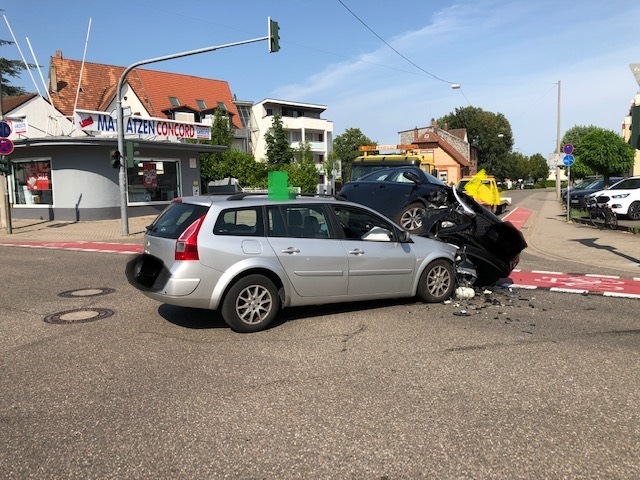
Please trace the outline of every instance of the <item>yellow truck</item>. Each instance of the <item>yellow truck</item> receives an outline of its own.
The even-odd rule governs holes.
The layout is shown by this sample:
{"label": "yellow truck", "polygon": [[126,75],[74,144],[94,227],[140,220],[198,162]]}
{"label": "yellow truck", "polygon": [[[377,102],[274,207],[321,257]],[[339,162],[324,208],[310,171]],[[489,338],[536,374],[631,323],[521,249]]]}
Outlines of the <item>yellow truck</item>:
{"label": "yellow truck", "polygon": [[494,177],[486,174],[485,170],[480,170],[474,177],[463,177],[459,182],[457,186],[458,190],[463,191],[473,198],[479,203],[490,209],[494,214],[498,215],[504,212],[511,203],[511,197],[502,197]]}
{"label": "yellow truck", "polygon": [[433,158],[434,156],[433,150],[419,149],[415,144],[403,144],[399,145],[380,145],[360,146],[359,150],[362,154],[355,158],[351,163],[351,169],[350,180],[355,180],[369,173],[383,168],[401,166],[416,166],[427,173],[434,175],[436,174]]}

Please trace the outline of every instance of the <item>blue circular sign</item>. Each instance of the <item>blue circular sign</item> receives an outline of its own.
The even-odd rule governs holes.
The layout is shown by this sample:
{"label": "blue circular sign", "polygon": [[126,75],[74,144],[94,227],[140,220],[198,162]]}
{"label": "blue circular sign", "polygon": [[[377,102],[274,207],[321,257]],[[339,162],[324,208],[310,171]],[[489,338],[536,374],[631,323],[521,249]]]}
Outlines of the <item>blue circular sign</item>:
{"label": "blue circular sign", "polygon": [[565,155],[563,159],[563,162],[565,166],[570,167],[574,164],[575,161],[575,157],[573,155],[569,154],[567,155]]}
{"label": "blue circular sign", "polygon": [[565,144],[563,147],[563,152],[568,155],[572,154],[574,149],[574,146],[571,144]]}
{"label": "blue circular sign", "polygon": [[4,121],[0,121],[0,136],[1,138],[5,138],[9,137],[11,133],[11,129],[10,125],[6,122]]}

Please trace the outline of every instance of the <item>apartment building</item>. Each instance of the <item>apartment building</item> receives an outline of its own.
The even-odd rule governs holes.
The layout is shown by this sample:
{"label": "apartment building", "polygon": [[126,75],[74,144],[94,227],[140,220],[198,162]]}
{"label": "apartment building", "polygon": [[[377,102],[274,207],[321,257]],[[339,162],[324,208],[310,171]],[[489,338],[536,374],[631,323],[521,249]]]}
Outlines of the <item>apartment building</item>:
{"label": "apartment building", "polygon": [[321,117],[327,107],[323,105],[312,104],[272,99],[268,98],[252,105],[251,138],[252,151],[257,161],[263,161],[266,157],[266,146],[265,134],[271,130],[274,115],[281,115],[283,127],[289,136],[289,141],[292,148],[298,148],[305,141],[310,147],[318,173],[318,193],[335,193],[334,182],[336,174],[331,175],[324,169],[324,163],[330,153],[333,140],[333,123]]}

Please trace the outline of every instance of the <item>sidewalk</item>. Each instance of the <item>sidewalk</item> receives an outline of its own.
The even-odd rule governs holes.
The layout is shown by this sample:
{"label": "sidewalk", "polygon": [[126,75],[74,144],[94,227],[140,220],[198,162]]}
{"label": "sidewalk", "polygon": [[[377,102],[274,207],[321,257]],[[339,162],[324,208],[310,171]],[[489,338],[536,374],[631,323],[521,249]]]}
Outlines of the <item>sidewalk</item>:
{"label": "sidewalk", "polygon": [[[640,277],[640,235],[622,231],[600,230],[591,226],[566,222],[566,213],[563,207],[556,199],[556,193],[553,189],[537,191],[522,203],[522,208],[532,209],[532,213],[521,229],[529,245],[528,250],[537,252],[549,258],[570,261],[592,266],[594,272],[603,267],[618,270],[634,277]],[[150,224],[157,215],[129,218],[129,236],[121,236],[121,219],[85,222],[75,222],[24,220],[12,220],[13,234],[8,236],[5,229],[0,231],[0,242],[12,242],[16,243],[29,241],[50,242],[108,242],[141,244],[145,226]]]}
{"label": "sidewalk", "polygon": [[63,221],[55,221],[12,219],[12,234],[8,235],[5,229],[0,230],[0,242],[24,242],[29,241],[52,242],[72,242],[76,241],[99,242],[134,243],[141,244],[145,227],[151,223],[157,215],[130,217],[128,222],[129,230],[129,236],[122,236],[122,228],[120,219],[94,221],[81,221],[77,222]]}
{"label": "sidewalk", "polygon": [[[522,208],[530,208],[533,212],[522,229],[529,246],[528,249],[537,251],[547,257],[560,260],[566,260],[592,266],[595,273],[604,267],[629,273],[636,277],[640,277],[640,235],[621,230],[600,230],[588,224],[570,223],[566,222],[566,212],[562,204],[556,200],[556,191],[547,189],[536,192],[531,198],[529,207],[525,204]],[[640,222],[635,223],[640,227]]]}

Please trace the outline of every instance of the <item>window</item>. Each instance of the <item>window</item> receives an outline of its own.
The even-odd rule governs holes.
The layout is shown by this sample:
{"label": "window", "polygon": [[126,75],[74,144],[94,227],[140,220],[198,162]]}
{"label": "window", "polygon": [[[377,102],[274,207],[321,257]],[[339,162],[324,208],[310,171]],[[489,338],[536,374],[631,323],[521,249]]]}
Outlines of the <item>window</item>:
{"label": "window", "polygon": [[256,236],[264,236],[262,217],[262,209],[258,207],[254,208],[232,209],[223,211],[219,216],[214,227],[214,234],[219,235]]}
{"label": "window", "polygon": [[187,228],[196,220],[207,213],[208,207],[193,204],[183,203],[172,203],[151,225],[148,230],[148,235],[164,238],[178,239]]}
{"label": "window", "polygon": [[197,99],[196,102],[199,108],[203,110],[208,108],[207,107],[205,101],[201,99]]}
{"label": "window", "polygon": [[272,206],[267,208],[268,235],[274,237],[320,238],[327,238],[330,236],[328,223],[322,205],[288,205],[286,206]]}
{"label": "window", "polygon": [[51,163],[49,159],[35,159],[31,161],[25,161],[13,162],[12,169],[14,180],[15,203],[18,205],[35,205],[42,204],[53,205],[53,199],[52,195],[53,189],[51,178]]}
{"label": "window", "polygon": [[373,241],[390,241],[394,240],[394,228],[390,223],[377,216],[365,211],[351,207],[338,206],[334,206],[334,212],[343,230],[344,234],[347,239]]}
{"label": "window", "polygon": [[217,102],[217,107],[222,110],[226,111],[228,110],[224,102],[220,101]]}
{"label": "window", "polygon": [[169,99],[171,105],[175,107],[180,106],[180,103],[177,97],[170,96]]}
{"label": "window", "polygon": [[179,183],[179,165],[177,160],[170,160],[140,159],[140,163],[135,167],[130,167],[127,169],[128,177],[128,198],[131,203],[142,202],[170,201],[181,195]]}

